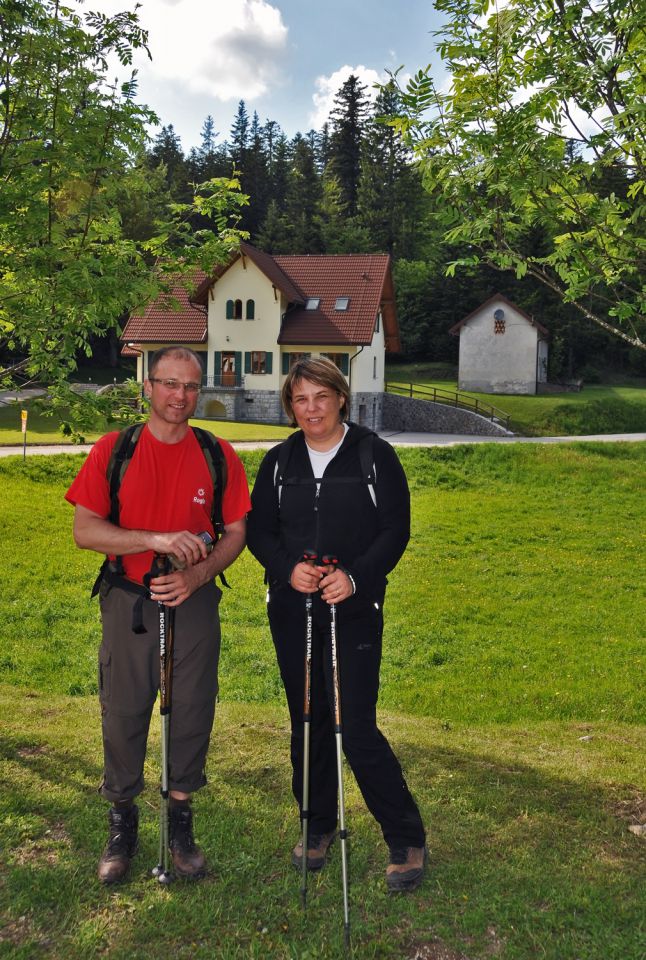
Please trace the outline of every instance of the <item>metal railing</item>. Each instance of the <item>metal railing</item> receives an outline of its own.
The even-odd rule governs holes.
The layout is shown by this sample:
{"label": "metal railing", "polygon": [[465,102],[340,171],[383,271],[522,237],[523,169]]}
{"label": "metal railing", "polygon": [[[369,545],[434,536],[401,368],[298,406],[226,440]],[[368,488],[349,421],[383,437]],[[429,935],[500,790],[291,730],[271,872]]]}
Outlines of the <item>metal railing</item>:
{"label": "metal railing", "polygon": [[215,375],[203,376],[202,381],[202,389],[224,389],[241,388],[244,384],[244,379],[241,373],[236,372],[232,373],[224,373]]}
{"label": "metal railing", "polygon": [[466,394],[447,390],[440,388],[408,383],[386,382],[385,387],[385,392],[407,397],[424,400],[469,410],[478,414],[495,423],[499,424],[509,431],[511,416],[498,408],[479,399]]}

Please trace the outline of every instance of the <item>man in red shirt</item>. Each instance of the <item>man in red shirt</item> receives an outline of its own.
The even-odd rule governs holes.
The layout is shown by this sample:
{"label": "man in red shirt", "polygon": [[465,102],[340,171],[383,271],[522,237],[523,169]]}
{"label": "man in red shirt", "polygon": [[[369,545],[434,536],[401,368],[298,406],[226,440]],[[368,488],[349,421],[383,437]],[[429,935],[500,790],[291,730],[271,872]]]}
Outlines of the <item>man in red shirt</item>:
{"label": "man in red shirt", "polygon": [[[205,875],[205,856],[193,841],[191,795],[207,782],[204,770],[217,697],[220,636],[218,605],[222,594],[213,579],[231,565],[245,546],[246,517],[250,504],[247,481],[241,461],[227,441],[219,440],[226,465],[222,503],[223,533],[209,554],[200,532],[214,533],[211,518],[213,482],[203,451],[188,422],[196,410],[203,369],[196,353],[180,346],[159,350],[151,360],[144,388],[151,410],[119,488],[119,526],[110,521],[110,493],[106,470],[119,433],[109,433],[98,441],[65,496],[75,507],[74,536],[77,546],[107,555],[111,562],[99,588],[103,633],[99,657],[99,680],[104,752],[104,772],[100,792],[113,803],[109,813],[110,836],[99,863],[98,876],[104,884],[124,879],[137,846],[138,810],[134,800],[144,787],[143,770],[149,724],[159,685],[159,602],[175,610],[173,673],[169,755],[170,847],[176,874],[194,879]],[[149,579],[149,591],[142,586],[156,556],[174,557],[175,570]]]}

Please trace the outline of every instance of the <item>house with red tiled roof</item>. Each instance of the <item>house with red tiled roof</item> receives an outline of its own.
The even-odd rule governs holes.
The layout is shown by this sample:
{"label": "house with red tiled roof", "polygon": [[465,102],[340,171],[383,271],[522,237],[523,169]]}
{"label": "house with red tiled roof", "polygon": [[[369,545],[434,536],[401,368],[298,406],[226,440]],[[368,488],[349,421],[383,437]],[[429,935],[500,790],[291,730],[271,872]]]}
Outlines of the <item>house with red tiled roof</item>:
{"label": "house with red tiled roof", "polygon": [[243,242],[229,262],[219,267],[210,275],[196,274],[193,293],[177,290],[176,303],[160,299],[127,322],[123,335],[124,351],[138,355],[138,376],[143,381],[152,352],[167,344],[180,343],[190,346],[203,357],[204,385],[198,414],[240,420],[286,422],[280,404],[280,390],[291,363],[304,356],[327,356],[337,364],[350,383],[352,419],[374,427],[381,427],[385,353],[400,350],[390,257],[382,254],[325,255],[271,255]]}
{"label": "house with red tiled roof", "polygon": [[548,330],[524,310],[500,293],[496,293],[448,331],[452,334],[460,337],[458,379],[459,390],[489,393],[518,394],[537,394],[539,384],[547,382]]}

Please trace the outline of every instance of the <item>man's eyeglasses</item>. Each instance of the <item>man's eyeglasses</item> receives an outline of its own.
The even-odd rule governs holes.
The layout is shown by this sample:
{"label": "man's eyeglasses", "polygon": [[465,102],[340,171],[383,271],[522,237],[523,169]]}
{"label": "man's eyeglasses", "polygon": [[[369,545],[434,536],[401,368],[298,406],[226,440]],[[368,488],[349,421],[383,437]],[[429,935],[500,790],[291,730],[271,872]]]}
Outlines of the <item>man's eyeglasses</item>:
{"label": "man's eyeglasses", "polygon": [[188,393],[198,393],[201,389],[201,384],[196,382],[184,382],[174,379],[159,378],[149,377],[149,382],[162,384],[167,390],[174,391],[183,388]]}

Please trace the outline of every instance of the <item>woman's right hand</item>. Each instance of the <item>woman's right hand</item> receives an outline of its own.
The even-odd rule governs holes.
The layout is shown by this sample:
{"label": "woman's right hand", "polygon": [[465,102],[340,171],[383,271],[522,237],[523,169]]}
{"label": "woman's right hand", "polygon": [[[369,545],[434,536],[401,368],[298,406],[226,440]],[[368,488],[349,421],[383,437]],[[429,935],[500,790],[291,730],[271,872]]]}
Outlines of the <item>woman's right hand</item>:
{"label": "woman's right hand", "polygon": [[303,593],[314,593],[318,591],[320,581],[326,572],[326,568],[314,566],[311,562],[301,561],[295,565],[290,576],[290,584],[294,590]]}

